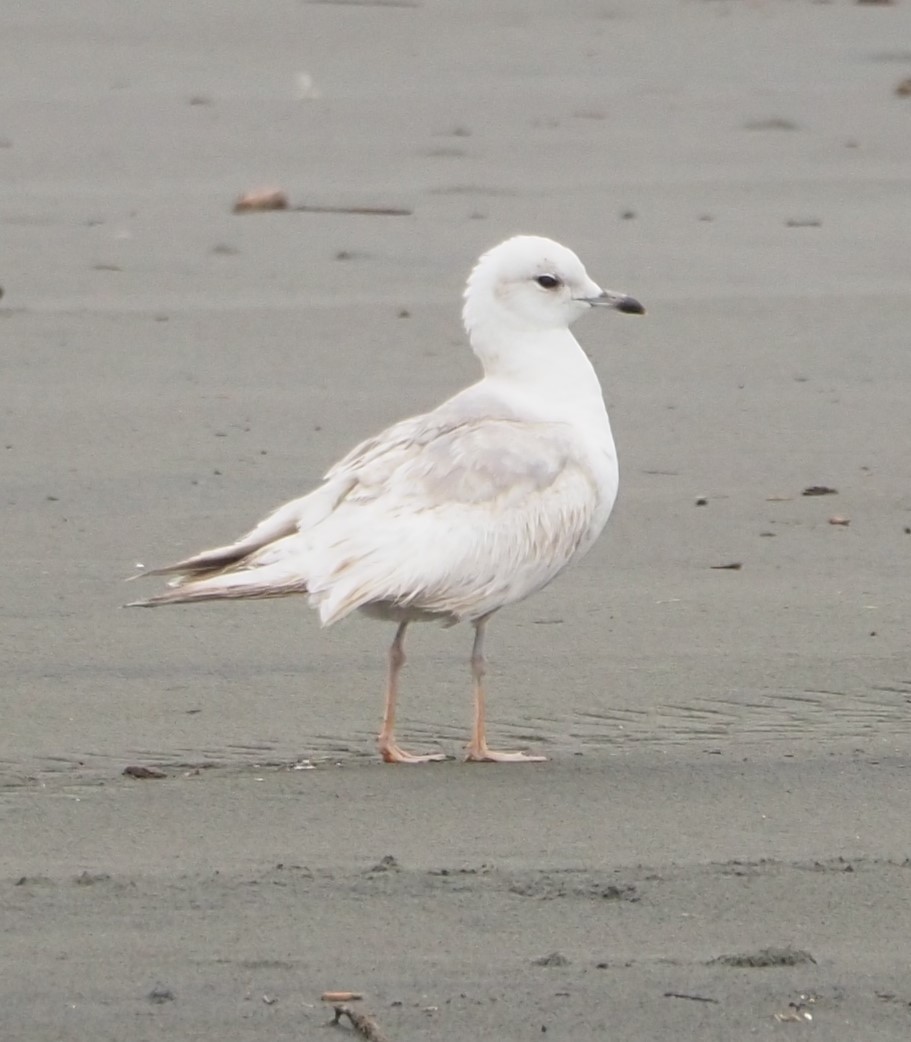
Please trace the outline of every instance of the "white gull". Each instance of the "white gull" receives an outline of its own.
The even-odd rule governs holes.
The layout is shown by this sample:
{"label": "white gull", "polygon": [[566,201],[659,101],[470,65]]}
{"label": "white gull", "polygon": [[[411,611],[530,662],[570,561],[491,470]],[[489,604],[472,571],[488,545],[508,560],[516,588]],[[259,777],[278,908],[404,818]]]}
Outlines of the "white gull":
{"label": "white gull", "polygon": [[472,348],[483,366],[483,378],[427,413],[402,421],[362,443],[328,471],[321,487],[277,509],[238,541],[145,574],[174,576],[170,590],[135,606],[306,594],[327,626],[356,610],[398,624],[388,657],[384,718],[377,744],[386,762],[419,763],[446,758],[440,753],[414,755],[398,746],[393,730],[405,632],[411,621],[470,622],[474,628],[471,668],[475,706],[474,727],[465,758],[471,761],[535,761],[545,757],[489,749],[485,729],[485,628],[493,613],[540,590],[593,545],[611,513],[619,485],[616,451],[598,377],[568,326],[593,306],[640,314],[643,306],[626,295],[600,289],[573,252],[548,238],[517,235],[482,255],[467,281],[463,317]]}

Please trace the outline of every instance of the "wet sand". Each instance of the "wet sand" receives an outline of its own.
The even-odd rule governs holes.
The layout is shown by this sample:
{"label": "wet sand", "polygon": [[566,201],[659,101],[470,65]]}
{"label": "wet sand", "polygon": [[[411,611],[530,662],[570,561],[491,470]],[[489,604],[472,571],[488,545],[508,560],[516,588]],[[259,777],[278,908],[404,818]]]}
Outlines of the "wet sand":
{"label": "wet sand", "polygon": [[[911,71],[909,6],[716,1],[542,4],[304,3],[255,12],[239,2],[144,17],[111,2],[83,0],[71,7],[34,4],[9,18],[0,46],[9,87],[0,120],[5,581],[0,709],[0,1027],[10,1040],[322,1038],[322,990],[355,988],[391,1040],[494,1038],[730,1039],[817,1027],[831,1041],[909,1037],[911,673],[908,652],[911,467],[907,452],[911,103],[894,89]],[[549,234],[578,250],[596,280],[642,299],[647,319],[592,314],[576,330],[602,376],[621,459],[621,498],[607,533],[583,565],[491,626],[491,719],[496,738],[547,752],[544,766],[387,768],[374,761],[387,629],[362,619],[323,632],[301,602],[124,612],[122,575],[234,537],[273,506],[306,489],[355,440],[462,387],[477,371],[459,328],[459,292],[479,252],[518,230]],[[457,755],[469,727],[468,631],[421,628],[412,637],[401,711],[402,740]],[[298,206],[407,208],[412,216],[293,213],[233,216],[234,197],[263,183],[282,186]],[[160,769],[158,780],[123,777],[130,764]]]}

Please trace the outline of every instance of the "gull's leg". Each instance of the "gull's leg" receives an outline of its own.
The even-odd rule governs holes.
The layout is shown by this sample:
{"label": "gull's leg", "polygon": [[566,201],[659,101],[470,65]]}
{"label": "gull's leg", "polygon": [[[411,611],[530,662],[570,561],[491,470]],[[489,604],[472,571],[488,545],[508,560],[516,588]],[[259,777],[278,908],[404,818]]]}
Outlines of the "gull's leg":
{"label": "gull's leg", "polygon": [[405,632],[409,622],[403,621],[399,625],[389,651],[384,714],[382,728],[378,738],[379,750],[384,762],[414,764],[444,760],[446,756],[441,753],[418,755],[408,753],[397,744],[394,737],[395,713],[398,690],[398,679],[406,659],[403,646]]}
{"label": "gull's leg", "polygon": [[542,762],[546,760],[544,756],[528,754],[520,751],[502,751],[492,750],[487,746],[485,721],[486,703],[486,689],[485,685],[486,663],[483,652],[484,633],[487,619],[484,618],[475,623],[475,634],[471,659],[471,668],[474,692],[475,714],[473,733],[465,755],[466,761],[485,762]]}

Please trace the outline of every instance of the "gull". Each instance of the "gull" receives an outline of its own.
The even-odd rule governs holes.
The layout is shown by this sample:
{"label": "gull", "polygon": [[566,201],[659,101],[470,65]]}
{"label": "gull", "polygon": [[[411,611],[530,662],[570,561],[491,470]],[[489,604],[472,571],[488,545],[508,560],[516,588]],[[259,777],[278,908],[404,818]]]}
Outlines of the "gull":
{"label": "gull", "polygon": [[475,629],[470,661],[475,723],[464,759],[482,762],[527,762],[547,759],[527,752],[491,750],[486,738],[485,630],[494,613],[539,591],[591,548],[609,518],[618,490],[617,454],[598,376],[569,326],[592,307],[642,315],[643,305],[628,295],[600,288],[571,249],[544,237],[521,235],[509,239],[483,254],[470,274],[464,296],[463,321],[472,349],[482,365],[482,378],[427,413],[403,420],[357,446],[330,469],[317,489],[278,508],[237,541],[144,574],[174,576],[168,591],[128,606],[148,607],[188,602],[306,595],[326,626],[356,611],[397,624],[389,653],[379,751],[385,762],[415,764],[445,759],[444,753],[409,753],[395,741],[395,717],[406,630],[415,621],[467,622]]}

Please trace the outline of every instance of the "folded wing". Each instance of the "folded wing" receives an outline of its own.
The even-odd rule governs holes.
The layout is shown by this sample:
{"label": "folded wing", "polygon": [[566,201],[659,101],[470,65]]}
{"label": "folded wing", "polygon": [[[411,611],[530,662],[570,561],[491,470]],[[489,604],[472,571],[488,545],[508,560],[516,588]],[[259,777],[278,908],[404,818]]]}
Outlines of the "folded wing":
{"label": "folded wing", "polygon": [[178,574],[175,588],[142,604],[243,597],[272,597],[305,591],[327,625],[357,609],[376,605],[457,619],[479,617],[527,595],[549,582],[588,540],[599,505],[598,490],[568,426],[556,423],[531,423],[513,419],[467,419],[434,413],[402,422],[357,447],[327,473],[326,483],[309,495],[282,506],[239,541],[149,574]]}

